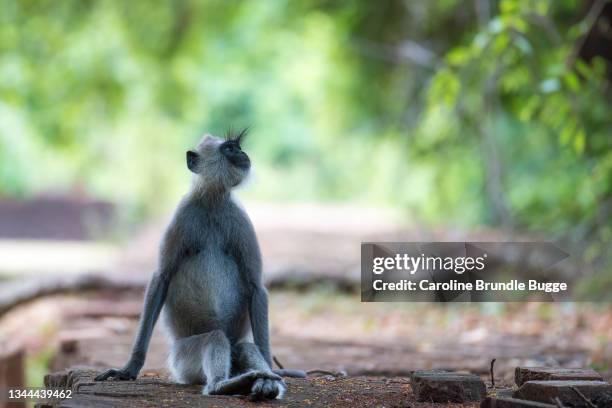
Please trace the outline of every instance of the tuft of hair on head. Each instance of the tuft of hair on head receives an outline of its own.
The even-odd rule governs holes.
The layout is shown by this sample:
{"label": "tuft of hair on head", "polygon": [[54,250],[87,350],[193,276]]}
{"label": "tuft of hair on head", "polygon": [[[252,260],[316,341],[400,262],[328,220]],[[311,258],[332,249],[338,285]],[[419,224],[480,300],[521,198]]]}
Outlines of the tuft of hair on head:
{"label": "tuft of hair on head", "polygon": [[225,140],[237,143],[239,147],[240,146],[242,141],[247,135],[249,131],[249,127],[246,127],[238,131],[234,131],[233,127],[229,127],[225,135]]}

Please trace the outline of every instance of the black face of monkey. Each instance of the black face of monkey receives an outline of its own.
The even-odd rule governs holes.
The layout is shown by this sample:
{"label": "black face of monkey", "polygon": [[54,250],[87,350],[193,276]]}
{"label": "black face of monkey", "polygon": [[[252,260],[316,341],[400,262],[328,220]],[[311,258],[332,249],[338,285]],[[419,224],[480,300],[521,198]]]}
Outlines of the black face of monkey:
{"label": "black face of monkey", "polygon": [[238,133],[228,132],[225,140],[211,135],[205,135],[202,140],[198,145],[196,149],[186,152],[186,164],[190,171],[198,176],[194,178],[199,190],[215,190],[222,191],[238,186],[248,176],[251,165],[250,159],[247,154],[243,152],[240,146],[242,140],[247,132],[245,129]]}
{"label": "black face of monkey", "polygon": [[221,154],[234,166],[240,169],[246,170],[250,168],[251,163],[249,158],[247,154],[242,151],[240,147],[239,142],[234,140],[229,140],[222,143],[219,147]]}

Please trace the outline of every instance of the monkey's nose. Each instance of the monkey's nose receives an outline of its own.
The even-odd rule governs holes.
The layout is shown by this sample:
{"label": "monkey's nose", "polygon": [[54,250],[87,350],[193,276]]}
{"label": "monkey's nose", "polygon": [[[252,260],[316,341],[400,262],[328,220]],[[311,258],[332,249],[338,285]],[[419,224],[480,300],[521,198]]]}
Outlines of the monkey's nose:
{"label": "monkey's nose", "polygon": [[234,159],[232,164],[237,167],[241,169],[246,169],[250,168],[251,163],[249,158],[245,154],[243,158],[239,156]]}

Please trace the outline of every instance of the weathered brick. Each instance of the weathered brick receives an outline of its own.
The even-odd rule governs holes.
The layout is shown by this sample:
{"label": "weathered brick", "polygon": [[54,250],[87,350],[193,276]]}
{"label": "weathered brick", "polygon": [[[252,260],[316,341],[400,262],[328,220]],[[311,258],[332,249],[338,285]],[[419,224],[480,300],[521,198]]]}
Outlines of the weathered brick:
{"label": "weathered brick", "polygon": [[519,389],[514,392],[513,398],[515,398],[548,403],[552,402],[554,398],[558,398],[565,405],[576,407],[589,406],[584,399],[585,398],[593,402],[607,400],[612,397],[612,385],[602,381],[528,381],[522,385]]}
{"label": "weathered brick", "polygon": [[533,401],[510,398],[502,397],[504,398],[498,398],[488,397],[481,403],[480,408],[558,408],[554,405],[548,404]]}
{"label": "weathered brick", "polygon": [[515,372],[515,382],[519,387],[528,381],[545,381],[552,380],[567,381],[571,380],[582,381],[602,381],[603,379],[601,375],[594,370],[589,368],[572,368],[550,367],[516,367]]}
{"label": "weathered brick", "polygon": [[417,371],[412,374],[411,379],[412,388],[417,400],[423,402],[455,402],[480,401],[486,396],[486,386],[480,377],[476,375],[441,371],[436,370],[432,371]]}

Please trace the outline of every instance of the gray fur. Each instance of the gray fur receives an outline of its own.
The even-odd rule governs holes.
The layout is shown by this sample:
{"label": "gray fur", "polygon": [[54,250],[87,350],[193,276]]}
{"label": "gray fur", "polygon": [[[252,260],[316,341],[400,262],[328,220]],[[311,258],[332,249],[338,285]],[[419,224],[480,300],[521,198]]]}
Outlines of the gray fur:
{"label": "gray fur", "polygon": [[248,217],[231,195],[231,189],[241,183],[248,174],[250,163],[247,155],[236,149],[222,153],[228,142],[207,135],[198,146],[196,152],[187,152],[188,168],[195,174],[192,189],[181,201],[165,234],[160,248],[159,269],[154,273],[146,291],[144,309],[130,360],[122,370],[111,369],[98,376],[95,380],[104,380],[110,377],[121,380],[135,378],[143,365],[152,331],[163,305],[163,317],[172,342],[169,360],[170,371],[178,382],[204,384],[204,394],[244,394],[258,400],[281,397],[285,387],[281,377],[272,372],[269,339],[267,294],[262,282],[260,250],[253,227]]}

